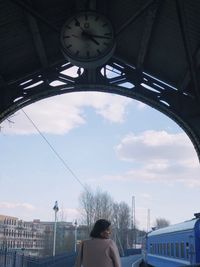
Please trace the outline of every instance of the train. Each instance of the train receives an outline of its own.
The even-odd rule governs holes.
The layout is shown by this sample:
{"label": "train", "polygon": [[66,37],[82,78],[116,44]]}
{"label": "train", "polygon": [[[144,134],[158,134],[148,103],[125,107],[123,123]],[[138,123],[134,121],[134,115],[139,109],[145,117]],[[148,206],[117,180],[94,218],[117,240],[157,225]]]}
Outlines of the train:
{"label": "train", "polygon": [[200,213],[196,213],[194,218],[190,220],[180,223],[155,230],[153,230],[146,235],[145,239],[145,243],[143,247],[143,259],[145,266],[162,267],[167,267],[200,266]]}

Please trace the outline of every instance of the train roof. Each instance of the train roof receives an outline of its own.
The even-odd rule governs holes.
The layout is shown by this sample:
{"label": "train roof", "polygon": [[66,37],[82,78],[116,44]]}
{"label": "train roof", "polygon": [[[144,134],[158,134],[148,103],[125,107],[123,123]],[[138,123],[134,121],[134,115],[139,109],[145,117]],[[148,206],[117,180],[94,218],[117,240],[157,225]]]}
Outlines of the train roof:
{"label": "train roof", "polygon": [[148,233],[148,236],[152,236],[157,235],[170,233],[175,232],[184,231],[194,229],[195,225],[197,221],[200,221],[200,219],[198,218],[196,219],[194,219],[180,223],[172,225],[171,225],[167,227],[152,231],[153,232]]}

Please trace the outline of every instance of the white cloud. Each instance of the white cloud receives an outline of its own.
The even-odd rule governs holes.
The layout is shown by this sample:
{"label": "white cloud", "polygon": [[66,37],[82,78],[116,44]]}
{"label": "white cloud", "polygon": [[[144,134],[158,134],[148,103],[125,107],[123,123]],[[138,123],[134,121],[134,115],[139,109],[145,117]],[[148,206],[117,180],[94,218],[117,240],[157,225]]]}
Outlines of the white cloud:
{"label": "white cloud", "polygon": [[176,183],[181,183],[189,187],[200,187],[200,168],[197,156],[193,146],[188,137],[184,133],[172,134],[162,131],[146,131],[137,135],[132,133],[124,137],[121,141],[119,145],[115,147],[116,153],[120,159],[132,162],[137,163],[136,167],[120,175],[114,176],[108,176],[105,178],[120,181],[127,181],[125,180],[134,181],[164,183],[170,186]]}
{"label": "white cloud", "polygon": [[141,193],[140,196],[142,198],[149,201],[150,200],[152,200],[152,195],[151,195],[147,193]]}
{"label": "white cloud", "polygon": [[157,165],[157,168],[166,168],[166,164],[170,161],[183,162],[187,162],[191,165],[196,166],[197,162],[197,157],[191,142],[187,136],[183,133],[171,134],[164,131],[157,131],[149,130],[137,135],[133,133],[126,136],[122,139],[120,144],[115,148],[117,154],[120,159],[131,161],[143,162],[152,162],[154,165],[154,169]]}
{"label": "white cloud", "polygon": [[34,206],[28,203],[17,203],[13,202],[15,203],[9,202],[0,202],[0,208],[2,209],[6,208],[7,209],[14,209],[18,208],[22,209],[29,210],[31,211],[37,209]]}
{"label": "white cloud", "polygon": [[[126,107],[132,100],[127,98],[115,95],[108,94],[102,93],[90,93],[92,92],[84,93],[76,93],[66,94],[49,98],[35,103],[24,108],[24,110],[41,131],[45,133],[60,134],[64,134],[75,128],[80,126],[86,123],[86,113],[84,108],[89,107],[93,108],[95,112],[107,120],[111,122],[117,123],[121,123],[124,119],[126,112]],[[14,122],[9,125],[7,121],[2,123],[2,133],[19,134],[31,134],[37,132],[32,125],[21,111],[19,111],[10,119]]]}

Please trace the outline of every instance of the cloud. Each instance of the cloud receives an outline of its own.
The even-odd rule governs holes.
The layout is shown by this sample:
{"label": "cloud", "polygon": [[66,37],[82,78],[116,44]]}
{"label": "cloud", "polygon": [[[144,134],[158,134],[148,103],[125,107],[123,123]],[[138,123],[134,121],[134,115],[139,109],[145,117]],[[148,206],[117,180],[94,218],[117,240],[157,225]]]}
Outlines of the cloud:
{"label": "cloud", "polygon": [[141,193],[140,196],[142,198],[149,201],[152,200],[152,195],[151,195],[147,193]]}
{"label": "cloud", "polygon": [[200,168],[197,156],[193,146],[186,134],[182,133],[173,134],[162,131],[146,131],[136,135],[133,133],[126,135],[115,148],[115,150],[119,159],[135,163],[135,168],[127,171],[126,172],[116,176],[106,176],[106,179],[122,181],[134,181],[163,183],[170,186],[176,183],[181,183],[188,187],[200,187]]}
{"label": "cloud", "polygon": [[18,208],[27,210],[31,211],[37,209],[34,206],[28,203],[17,203],[13,202],[15,203],[9,202],[0,202],[0,208],[3,209],[14,209]]}
{"label": "cloud", "polygon": [[119,158],[123,160],[142,162],[152,162],[157,169],[162,168],[166,168],[166,164],[170,161],[183,162],[187,162],[188,164],[196,166],[197,162],[197,158],[190,140],[184,133],[171,134],[164,131],[159,131],[149,130],[137,135],[133,133],[129,134],[122,139],[119,145],[115,146],[115,150]]}
{"label": "cloud", "polygon": [[[32,120],[43,133],[64,134],[77,127],[79,127],[87,122],[85,108],[90,107],[94,109],[96,113],[105,119],[113,123],[120,123],[124,121],[127,106],[132,100],[124,97],[108,94],[96,92],[98,93],[89,92],[85,93],[81,92],[82,93],[76,93],[66,94],[49,98],[44,100],[39,101],[31,105],[27,106],[24,110]],[[16,134],[32,134],[37,133],[30,121],[25,117],[24,113],[20,111],[10,118],[14,123],[9,123],[5,120],[1,125],[3,133]]]}

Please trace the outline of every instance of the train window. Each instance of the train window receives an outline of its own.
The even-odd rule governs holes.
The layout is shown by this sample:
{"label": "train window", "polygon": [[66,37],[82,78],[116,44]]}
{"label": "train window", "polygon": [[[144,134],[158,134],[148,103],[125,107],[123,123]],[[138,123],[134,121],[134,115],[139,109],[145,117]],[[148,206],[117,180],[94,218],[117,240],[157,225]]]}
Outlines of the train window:
{"label": "train window", "polygon": [[162,256],[162,244],[159,244],[160,248],[160,253]]}
{"label": "train window", "polygon": [[189,259],[189,244],[190,243],[186,242],[186,258]]}
{"label": "train window", "polygon": [[171,244],[167,243],[167,256],[170,256],[170,245]]}
{"label": "train window", "polygon": [[185,258],[185,246],[184,242],[181,242],[180,247],[181,252],[180,250],[181,258]]}
{"label": "train window", "polygon": [[150,245],[150,253],[152,253],[153,248],[151,243]]}
{"label": "train window", "polygon": [[171,243],[171,256],[174,257],[174,243]]}
{"label": "train window", "polygon": [[175,246],[176,256],[178,259],[179,255],[179,243],[176,243]]}
{"label": "train window", "polygon": [[164,250],[163,248],[164,252],[164,255],[166,255],[166,244],[164,244]]}

